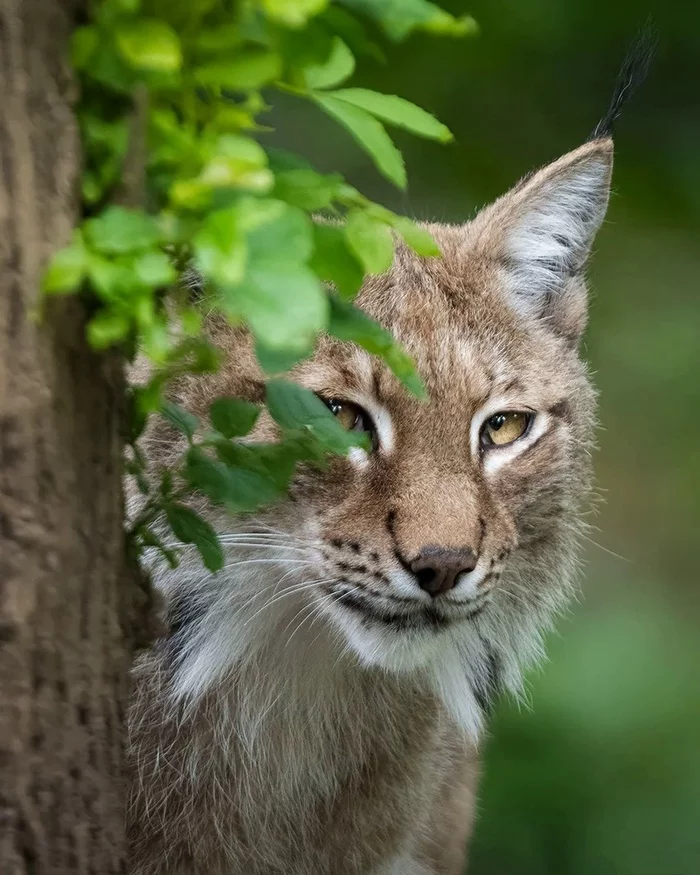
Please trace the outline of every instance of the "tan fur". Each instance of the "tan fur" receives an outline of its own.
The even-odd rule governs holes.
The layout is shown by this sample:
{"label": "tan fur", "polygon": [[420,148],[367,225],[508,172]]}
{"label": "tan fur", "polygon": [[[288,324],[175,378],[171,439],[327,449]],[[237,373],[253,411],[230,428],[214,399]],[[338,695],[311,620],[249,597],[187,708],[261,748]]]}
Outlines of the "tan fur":
{"label": "tan fur", "polygon": [[[391,422],[392,442],[365,460],[335,458],[325,472],[304,468],[295,477],[289,500],[250,521],[209,512],[224,538],[230,565],[216,576],[206,575],[189,550],[179,572],[155,571],[169,607],[170,634],[139,663],[131,719],[133,802],[130,821],[134,875],[398,875],[461,874],[474,810],[477,769],[475,739],[491,697],[503,688],[518,692],[522,668],[540,654],[540,634],[572,592],[581,510],[589,488],[594,395],[575,345],[585,324],[585,289],[580,271],[607,202],[612,149],[609,139],[584,146],[528,179],[465,226],[429,225],[444,257],[424,260],[399,245],[391,271],[368,280],[357,299],[360,306],[393,332],[415,358],[429,395],[425,402],[409,396],[385,365],[356,347],[324,336],[313,358],[297,366],[291,378],[318,392],[375,408]],[[184,378],[173,390],[174,397],[200,416],[220,394],[262,400],[263,384],[247,335],[212,317],[209,331],[227,358],[217,375]],[[474,596],[457,603],[459,589],[431,603],[399,561],[413,558],[426,545],[472,549],[479,558]],[[535,410],[539,430],[526,450],[494,457],[474,449],[475,418],[500,397],[513,409]],[[155,468],[175,458],[183,447],[175,434],[161,424],[148,433],[143,444]],[[378,611],[406,617],[405,626],[386,628],[341,606],[343,592],[369,600]],[[263,415],[253,438],[275,439],[273,423]],[[433,612],[434,628],[422,626],[417,609]],[[549,284],[545,294],[530,295],[536,277]],[[528,250],[541,242],[542,257],[530,264]],[[553,243],[547,236],[552,222],[563,224]]]}

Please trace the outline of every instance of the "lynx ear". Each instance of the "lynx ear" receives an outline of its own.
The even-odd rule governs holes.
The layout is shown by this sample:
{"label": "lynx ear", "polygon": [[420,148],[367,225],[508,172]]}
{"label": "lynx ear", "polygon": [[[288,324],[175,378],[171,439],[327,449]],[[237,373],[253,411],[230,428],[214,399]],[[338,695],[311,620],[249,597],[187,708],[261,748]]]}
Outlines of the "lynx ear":
{"label": "lynx ear", "polygon": [[582,273],[595,236],[603,220],[608,202],[612,169],[613,143],[609,137],[588,143],[524,179],[513,189],[479,214],[473,224],[478,249],[502,265],[505,288],[511,304],[520,314],[544,319],[556,331],[575,341],[584,329],[586,320],[586,291]]}

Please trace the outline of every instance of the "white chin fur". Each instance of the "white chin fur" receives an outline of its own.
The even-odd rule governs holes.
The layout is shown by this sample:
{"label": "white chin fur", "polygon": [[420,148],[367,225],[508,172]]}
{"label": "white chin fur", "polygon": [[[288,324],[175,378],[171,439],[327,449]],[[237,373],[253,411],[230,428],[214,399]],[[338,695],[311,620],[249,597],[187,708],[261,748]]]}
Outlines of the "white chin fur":
{"label": "white chin fur", "polygon": [[476,635],[471,647],[458,646],[450,632],[430,629],[413,631],[395,630],[373,623],[365,625],[360,618],[344,612],[334,612],[333,621],[343,632],[350,646],[364,668],[382,668],[389,673],[412,677],[421,684],[426,684],[453,719],[476,743],[483,727],[484,714],[476,699],[474,692],[475,677],[484,669],[480,664],[484,657]]}
{"label": "white chin fur", "polygon": [[422,630],[394,630],[377,622],[363,623],[363,619],[345,611],[334,611],[332,618],[335,624],[341,628],[350,646],[363,666],[383,668],[395,673],[403,674],[426,666],[435,658],[444,642],[446,637],[430,629]]}

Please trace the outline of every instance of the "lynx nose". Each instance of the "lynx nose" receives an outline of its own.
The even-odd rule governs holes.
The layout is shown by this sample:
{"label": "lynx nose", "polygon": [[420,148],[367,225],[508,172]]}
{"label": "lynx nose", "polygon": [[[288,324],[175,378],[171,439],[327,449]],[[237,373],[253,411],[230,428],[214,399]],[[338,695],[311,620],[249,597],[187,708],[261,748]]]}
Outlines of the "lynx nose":
{"label": "lynx nose", "polygon": [[470,547],[458,548],[447,548],[431,545],[427,545],[421,549],[418,555],[410,564],[411,570],[415,573],[420,587],[432,597],[445,593],[455,586],[458,578],[461,573],[473,571],[477,564],[478,558],[475,553]]}

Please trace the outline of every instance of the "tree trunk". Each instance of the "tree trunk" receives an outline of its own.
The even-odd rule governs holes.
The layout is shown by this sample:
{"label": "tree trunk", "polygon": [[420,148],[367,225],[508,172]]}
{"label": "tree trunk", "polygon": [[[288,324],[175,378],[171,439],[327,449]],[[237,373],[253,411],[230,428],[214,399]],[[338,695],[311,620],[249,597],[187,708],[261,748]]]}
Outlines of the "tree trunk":
{"label": "tree trunk", "polygon": [[92,353],[85,343],[83,308],[77,299],[62,299],[38,314],[40,277],[48,256],[68,241],[78,213],[80,160],[78,134],[71,106],[75,91],[66,62],[76,3],[65,0],[0,0],[0,872],[4,875],[125,872],[123,725],[137,609],[146,613],[139,578],[125,556],[121,484],[123,389],[121,360]]}

